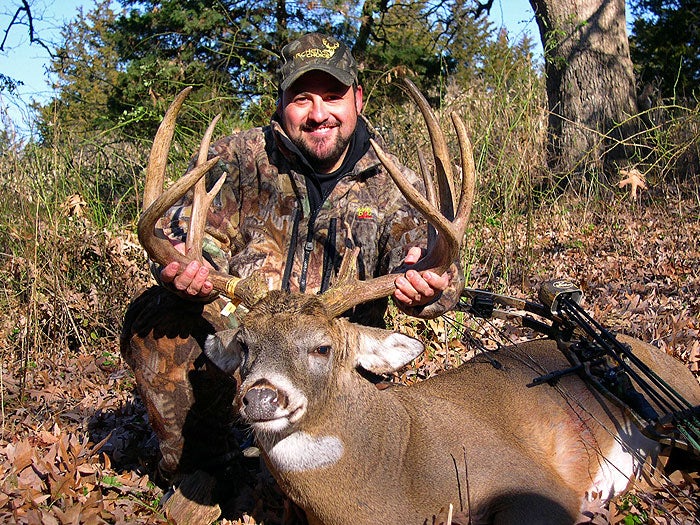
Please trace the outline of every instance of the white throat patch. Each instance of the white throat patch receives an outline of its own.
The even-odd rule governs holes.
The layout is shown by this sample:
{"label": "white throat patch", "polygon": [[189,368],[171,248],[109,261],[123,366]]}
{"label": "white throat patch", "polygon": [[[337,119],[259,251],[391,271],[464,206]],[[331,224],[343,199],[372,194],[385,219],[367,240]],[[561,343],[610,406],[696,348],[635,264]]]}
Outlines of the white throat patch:
{"label": "white throat patch", "polygon": [[313,436],[304,432],[298,431],[268,446],[263,436],[260,440],[267,452],[269,459],[280,472],[301,472],[328,467],[338,462],[344,452],[343,442],[336,436]]}
{"label": "white throat patch", "polygon": [[586,493],[588,499],[597,494],[606,501],[615,496],[625,491],[631,482],[639,477],[645,460],[650,457],[652,466],[656,463],[659,450],[659,444],[643,435],[634,424],[629,423],[627,428],[622,435],[618,434],[610,449],[604,452],[599,469],[592,484]]}

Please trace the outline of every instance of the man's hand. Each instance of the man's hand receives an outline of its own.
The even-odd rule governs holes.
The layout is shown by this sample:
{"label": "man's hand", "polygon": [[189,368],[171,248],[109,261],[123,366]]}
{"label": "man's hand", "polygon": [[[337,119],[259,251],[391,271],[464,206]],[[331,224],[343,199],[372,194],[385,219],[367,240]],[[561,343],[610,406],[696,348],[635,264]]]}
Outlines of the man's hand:
{"label": "man's hand", "polygon": [[[193,260],[187,266],[178,276],[180,265],[178,262],[173,262],[164,267],[160,273],[160,279],[165,284],[171,284],[177,290],[193,297],[206,297],[210,295],[213,289],[212,283],[208,280],[209,272],[209,267],[206,265]],[[183,254],[185,251],[185,243],[175,243],[174,247]]]}
{"label": "man's hand", "polygon": [[[394,299],[405,306],[419,306],[427,304],[436,298],[440,293],[446,289],[450,281],[450,276],[447,272],[441,275],[428,271],[419,272],[414,270],[409,270],[402,276],[397,278],[395,282],[396,289],[393,295]],[[418,247],[411,247],[404,260],[404,264],[409,265],[415,264],[422,257],[422,250]]]}

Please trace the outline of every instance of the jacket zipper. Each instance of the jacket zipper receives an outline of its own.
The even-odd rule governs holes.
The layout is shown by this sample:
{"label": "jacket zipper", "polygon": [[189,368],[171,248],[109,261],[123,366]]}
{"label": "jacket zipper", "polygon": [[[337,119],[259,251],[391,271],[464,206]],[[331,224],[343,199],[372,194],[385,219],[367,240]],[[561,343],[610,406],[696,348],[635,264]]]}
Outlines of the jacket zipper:
{"label": "jacket zipper", "polygon": [[290,287],[290,279],[298,237],[299,224],[302,213],[299,206],[294,209],[293,214],[293,221],[289,247],[282,281],[282,290],[289,291]]}

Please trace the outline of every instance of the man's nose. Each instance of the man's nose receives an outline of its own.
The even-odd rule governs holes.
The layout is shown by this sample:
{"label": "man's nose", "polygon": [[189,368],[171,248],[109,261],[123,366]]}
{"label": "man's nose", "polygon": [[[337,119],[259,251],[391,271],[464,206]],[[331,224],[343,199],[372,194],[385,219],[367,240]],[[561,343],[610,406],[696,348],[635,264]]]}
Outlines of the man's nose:
{"label": "man's nose", "polygon": [[328,111],[324,100],[320,97],[314,97],[312,100],[312,104],[309,113],[308,118],[316,123],[320,123],[325,122],[328,118]]}

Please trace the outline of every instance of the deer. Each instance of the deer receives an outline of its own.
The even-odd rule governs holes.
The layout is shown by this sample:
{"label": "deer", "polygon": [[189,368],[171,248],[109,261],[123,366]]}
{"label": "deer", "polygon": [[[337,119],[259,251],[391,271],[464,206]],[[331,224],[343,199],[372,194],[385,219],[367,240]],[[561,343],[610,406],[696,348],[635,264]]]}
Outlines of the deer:
{"label": "deer", "polygon": [[[221,369],[237,377],[236,407],[242,421],[252,429],[267,466],[286,495],[304,510],[311,525],[427,524],[449,504],[475,524],[566,524],[587,520],[594,502],[606,501],[627,489],[639,476],[645,463],[655,463],[660,444],[641,433],[626,411],[599,394],[576,374],[563,376],[554,384],[528,387],[535,377],[569,366],[553,340],[538,339],[499,349],[412,385],[378,384],[367,377],[397,372],[423,353],[423,343],[399,332],[353,324],[342,315],[355,305],[392,294],[396,274],[358,281],[356,267],[357,248],[348,248],[333,286],[320,296],[267,289],[255,275],[241,280],[212,270],[214,288],[247,309],[239,329],[216,333],[207,340],[204,353]],[[413,84],[407,81],[407,91],[424,116],[433,150],[435,176],[423,166],[426,197],[408,183],[375,141],[372,147],[408,201],[425,217],[431,228],[426,255],[416,265],[440,273],[458,260],[474,198],[476,171],[465,125],[456,114],[451,115],[460,149],[461,194],[455,206],[450,193],[454,175],[445,137],[428,103]],[[163,176],[177,113],[186,95],[183,91],[168,111],[157,133],[148,166],[145,205],[138,227],[139,238],[151,259],[164,265],[175,259],[184,267],[194,252],[180,253],[153,231],[159,216],[192,186],[201,211],[214,192],[196,184],[217,160],[206,158],[212,125],[200,145],[199,165],[163,192]],[[696,405],[700,403],[700,386],[684,364],[642,340],[619,336],[647,365]],[[191,231],[203,231],[203,215],[193,213]]]}

